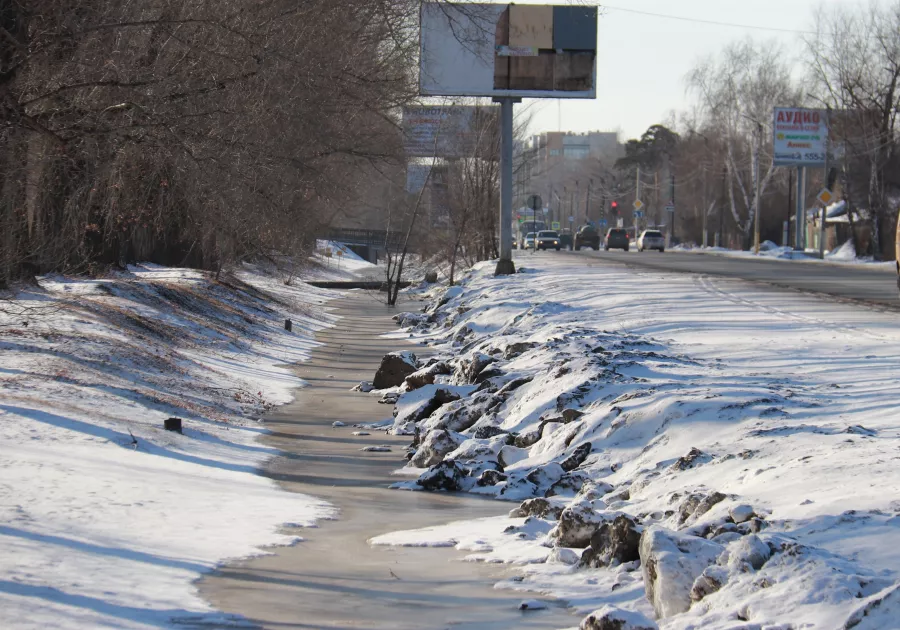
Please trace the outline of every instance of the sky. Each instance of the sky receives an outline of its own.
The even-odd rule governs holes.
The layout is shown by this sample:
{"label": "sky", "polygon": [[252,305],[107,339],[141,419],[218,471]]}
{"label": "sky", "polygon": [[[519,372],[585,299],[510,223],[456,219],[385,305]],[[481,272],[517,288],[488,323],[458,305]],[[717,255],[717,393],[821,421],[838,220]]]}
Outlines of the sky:
{"label": "sky", "polygon": [[[597,100],[564,101],[546,100],[525,102],[534,116],[530,127],[535,134],[545,131],[620,131],[623,140],[640,136],[650,125],[665,122],[673,110],[688,109],[692,98],[686,92],[685,77],[698,61],[721,50],[731,42],[751,36],[757,40],[782,43],[790,62],[796,65],[798,75],[802,73],[803,34],[708,24],[686,20],[706,20],[750,26],[803,31],[812,31],[814,10],[820,6],[862,6],[859,0],[681,0],[615,0],[604,5],[599,19],[598,94]],[[635,13],[639,11],[676,16],[685,20],[657,17]]]}

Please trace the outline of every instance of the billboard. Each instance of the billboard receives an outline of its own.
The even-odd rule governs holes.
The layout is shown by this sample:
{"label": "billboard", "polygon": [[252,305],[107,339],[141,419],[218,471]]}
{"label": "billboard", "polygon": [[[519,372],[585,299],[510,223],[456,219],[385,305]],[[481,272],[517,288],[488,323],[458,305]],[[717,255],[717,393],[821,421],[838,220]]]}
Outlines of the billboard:
{"label": "billboard", "polygon": [[774,113],[773,129],[774,165],[781,166],[824,167],[826,163],[828,136],[827,112],[823,110],[800,108],[775,108]]}
{"label": "billboard", "polygon": [[432,166],[427,164],[409,163],[407,166],[407,172],[406,191],[411,194],[418,194],[425,188]]}
{"label": "billboard", "polygon": [[427,96],[473,96],[529,98],[596,98],[597,8],[587,6],[572,6],[425,2],[421,10],[420,72],[420,94]]}
{"label": "billboard", "polygon": [[438,157],[451,159],[481,156],[488,156],[496,160],[499,125],[498,106],[410,106],[403,108],[403,121],[404,143],[406,155],[411,158],[426,157]]}

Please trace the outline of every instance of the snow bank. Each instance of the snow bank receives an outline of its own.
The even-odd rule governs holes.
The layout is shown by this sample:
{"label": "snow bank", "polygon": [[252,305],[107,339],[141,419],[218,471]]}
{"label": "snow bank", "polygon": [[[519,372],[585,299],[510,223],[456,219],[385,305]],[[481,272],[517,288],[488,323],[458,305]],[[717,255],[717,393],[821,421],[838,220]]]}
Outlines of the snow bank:
{"label": "snow bank", "polygon": [[[240,625],[241,621],[215,613],[196,595],[193,580],[227,559],[262,553],[262,546],[297,542],[297,530],[333,513],[329,506],[311,497],[284,493],[256,472],[276,452],[255,442],[264,429],[257,419],[271,406],[289,401],[291,390],[302,383],[286,365],[308,358],[313,332],[333,319],[316,308],[329,294],[303,285],[291,288],[248,267],[215,283],[205,273],[147,265],[95,281],[53,277],[0,304],[0,620],[0,626],[22,628],[152,628],[198,624]],[[164,419],[183,418],[183,435],[162,430]],[[293,319],[293,333],[284,332],[284,318]]]}
{"label": "snow bank", "polygon": [[[530,260],[527,272],[495,279],[490,265],[478,266],[461,287],[436,298],[421,318],[397,318],[413,325],[396,334],[430,342],[451,373],[436,377],[434,386],[471,387],[460,399],[433,406],[404,431],[418,434],[421,449],[436,431],[454,431],[461,443],[416,480],[401,482],[397,487],[460,490],[517,502],[543,497],[553,504],[524,503],[505,518],[390,534],[373,540],[375,544],[453,545],[472,551],[469,560],[522,563],[525,576],[503,586],[556,594],[585,614],[607,605],[659,620],[659,628],[726,628],[743,619],[753,627],[834,628],[853,618],[896,608],[895,595],[885,595],[900,579],[900,503],[896,498],[900,381],[892,374],[900,360],[896,315],[735,281],[597,265],[587,266],[579,259],[550,257]],[[619,562],[608,525],[624,514],[644,536],[653,531],[659,544],[641,539],[640,560]],[[400,393],[400,410],[427,395],[411,391]],[[664,580],[651,588],[643,576],[651,559],[657,568],[647,575]]]}

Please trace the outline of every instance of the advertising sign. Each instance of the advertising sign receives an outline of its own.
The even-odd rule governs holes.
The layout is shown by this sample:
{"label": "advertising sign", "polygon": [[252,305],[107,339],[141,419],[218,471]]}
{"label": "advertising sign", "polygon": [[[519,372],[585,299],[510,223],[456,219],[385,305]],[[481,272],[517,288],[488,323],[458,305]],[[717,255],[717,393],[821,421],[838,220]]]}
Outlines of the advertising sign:
{"label": "advertising sign", "polygon": [[496,154],[496,135],[498,131],[498,108],[493,106],[416,106],[403,108],[403,123],[405,151],[408,157],[439,157],[453,159]]}
{"label": "advertising sign", "polygon": [[801,108],[775,108],[773,125],[774,141],[774,165],[782,166],[824,167],[826,162],[828,135],[827,111]]}
{"label": "advertising sign", "polygon": [[431,169],[431,165],[413,163],[409,163],[407,167],[407,176],[406,191],[411,194],[417,194],[422,191],[425,186]]}
{"label": "advertising sign", "polygon": [[420,63],[420,94],[427,96],[468,96],[534,98],[596,98],[597,7],[577,6],[424,2],[421,12]]}

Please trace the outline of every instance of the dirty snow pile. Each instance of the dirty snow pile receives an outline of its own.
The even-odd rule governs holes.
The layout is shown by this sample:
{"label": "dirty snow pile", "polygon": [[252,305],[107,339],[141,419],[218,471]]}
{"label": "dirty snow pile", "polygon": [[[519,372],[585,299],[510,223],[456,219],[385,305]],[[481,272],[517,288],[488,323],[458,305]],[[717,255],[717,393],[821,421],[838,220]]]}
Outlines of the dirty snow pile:
{"label": "dirty snow pile", "polygon": [[393,385],[376,393],[396,402],[392,433],[414,436],[407,471],[419,476],[396,487],[470,492],[515,502],[509,516],[381,536],[371,542],[386,545],[453,546],[470,552],[469,560],[521,564],[522,574],[500,585],[559,596],[585,617],[582,628],[900,628],[900,364],[900,334],[894,314],[729,280],[634,270],[552,255],[528,259],[528,268],[509,278],[493,278],[491,263],[479,267],[461,285],[439,294],[423,312],[399,314],[400,336],[428,341],[438,352],[426,361],[404,355],[387,356],[380,372]]}
{"label": "dirty snow pile", "polygon": [[[311,497],[287,494],[257,473],[262,463],[277,452],[255,442],[264,429],[258,419],[269,407],[290,401],[290,391],[301,383],[286,365],[308,358],[314,330],[329,324],[331,317],[318,308],[328,295],[304,285],[288,286],[250,266],[216,281],[199,271],[142,266],[95,280],[47,277],[16,295],[0,298],[0,626],[7,628],[153,628],[199,624],[241,624],[240,620],[216,613],[197,595],[193,581],[225,559],[261,553],[260,546],[297,541],[296,530],[332,513],[329,506]],[[183,434],[164,430],[165,419],[182,418]],[[293,319],[293,332],[284,331],[285,318]]]}

